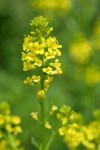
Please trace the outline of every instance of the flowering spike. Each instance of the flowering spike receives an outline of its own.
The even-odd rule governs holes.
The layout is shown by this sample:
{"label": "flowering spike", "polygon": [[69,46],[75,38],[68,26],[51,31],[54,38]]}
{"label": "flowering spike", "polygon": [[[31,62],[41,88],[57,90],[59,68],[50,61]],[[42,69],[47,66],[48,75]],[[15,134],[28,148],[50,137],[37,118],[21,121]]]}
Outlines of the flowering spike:
{"label": "flowering spike", "polygon": [[26,84],[28,84],[32,86],[36,84],[41,85],[39,86],[43,88],[39,90],[37,94],[38,99],[41,99],[41,97],[45,97],[45,93],[50,85],[53,79],[53,76],[62,73],[61,66],[61,64],[58,58],[60,55],[61,57],[61,53],[59,49],[63,47],[62,46],[58,44],[57,38],[49,36],[53,29],[53,28],[48,26],[49,23],[45,17],[40,16],[33,19],[30,24],[32,28],[32,30],[28,36],[25,36],[23,46],[22,58],[23,64],[23,71],[34,71],[31,77],[27,77],[25,81],[23,82]]}

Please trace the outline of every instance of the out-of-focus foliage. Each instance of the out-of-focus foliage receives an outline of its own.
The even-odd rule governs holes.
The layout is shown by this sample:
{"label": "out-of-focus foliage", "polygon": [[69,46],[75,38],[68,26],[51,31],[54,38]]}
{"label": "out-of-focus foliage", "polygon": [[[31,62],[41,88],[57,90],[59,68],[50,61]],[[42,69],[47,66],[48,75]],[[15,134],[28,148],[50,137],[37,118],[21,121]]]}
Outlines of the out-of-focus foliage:
{"label": "out-of-focus foliage", "polygon": [[[47,17],[54,28],[53,32],[63,47],[62,52],[62,57],[61,59],[63,72],[62,76],[56,78],[49,91],[47,95],[47,102],[46,109],[50,108],[51,104],[54,101],[57,106],[64,104],[70,105],[75,110],[83,114],[86,123],[92,120],[92,111],[100,107],[100,7],[100,0],[63,0],[59,1],[55,0],[50,1],[32,0],[16,0],[0,0],[0,63],[0,101],[7,100],[11,105],[13,109],[12,113],[20,115],[22,118],[23,133],[20,137],[26,149],[34,149],[29,141],[33,134],[38,140],[39,138],[37,134],[38,128],[29,116],[32,111],[35,111],[41,109],[36,105],[38,104],[35,98],[35,93],[36,89],[34,88],[27,87],[22,83],[25,76],[22,71],[21,50],[22,52],[23,35],[29,33],[29,23],[31,19],[38,15],[42,15]],[[52,143],[51,149],[67,149],[61,140],[57,135],[55,142]],[[26,129],[28,128],[30,124],[30,128]]]}
{"label": "out-of-focus foliage", "polygon": [[3,103],[0,103],[0,149],[3,150],[22,150],[22,148],[20,148],[20,141],[17,137],[18,133],[22,132],[22,130],[20,126],[21,121],[20,117],[16,116],[12,116],[11,114],[11,110],[9,104],[5,102],[1,102]]}

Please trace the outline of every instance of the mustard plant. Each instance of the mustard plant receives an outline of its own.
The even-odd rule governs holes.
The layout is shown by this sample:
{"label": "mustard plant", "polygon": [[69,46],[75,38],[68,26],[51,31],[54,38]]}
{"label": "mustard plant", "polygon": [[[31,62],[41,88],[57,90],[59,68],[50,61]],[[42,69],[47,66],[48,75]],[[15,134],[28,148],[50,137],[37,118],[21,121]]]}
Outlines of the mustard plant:
{"label": "mustard plant", "polygon": [[[49,128],[50,128],[50,126],[48,122],[46,122],[45,109],[45,105],[46,99],[45,101],[46,94],[48,90],[55,75],[58,75],[62,73],[61,66],[61,64],[58,58],[61,56],[61,51],[58,49],[62,48],[62,46],[58,44],[56,37],[54,37],[50,36],[50,35],[53,30],[53,28],[48,26],[49,21],[48,23],[47,19],[41,16],[32,19],[30,25],[32,29],[32,30],[29,35],[25,36],[23,46],[22,58],[23,64],[23,71],[30,71],[32,75],[25,78],[24,83],[30,85],[30,86],[34,86],[35,84],[38,86],[37,97],[39,103],[41,107],[41,115],[40,119],[41,127],[41,143],[38,148],[41,150],[45,150],[50,148],[46,148],[45,139],[45,126]],[[37,120],[39,119],[38,114],[37,112],[32,112],[31,114],[34,119]]]}
{"label": "mustard plant", "polygon": [[[32,29],[29,35],[25,36],[23,46],[22,58],[23,64],[23,71],[28,71],[31,75],[27,77],[24,81],[24,83],[29,85],[32,86],[36,85],[38,86],[37,97],[41,110],[41,114],[39,118],[38,112],[32,112],[31,115],[34,120],[38,121],[41,125],[41,141],[38,145],[34,138],[32,139],[33,144],[40,150],[49,150],[53,139],[54,139],[56,133],[59,133],[60,136],[64,137],[64,141],[67,146],[70,150],[75,150],[80,148],[83,149],[90,150],[88,149],[95,150],[99,150],[100,148],[100,134],[99,130],[100,126],[100,120],[96,121],[98,120],[92,122],[87,125],[83,125],[83,116],[78,113],[77,113],[71,109],[71,107],[64,105],[60,108],[59,108],[53,104],[48,112],[49,112],[47,117],[45,113],[46,94],[53,80],[55,75],[58,75],[62,73],[61,66],[61,64],[59,60],[59,56],[61,56],[61,51],[58,49],[62,48],[62,46],[58,44],[58,42],[56,38],[51,36],[50,35],[53,30],[53,28],[48,26],[48,22],[46,18],[40,16],[33,19],[30,24]],[[48,142],[46,144],[46,129],[50,130],[51,132],[51,137],[50,137]],[[51,117],[56,119],[57,126],[55,130],[54,123],[51,118]],[[86,46],[88,46],[88,50],[90,51],[90,46],[89,48],[88,43],[82,43]],[[96,112],[97,116],[99,117],[100,113]],[[82,60],[84,59],[86,58],[82,58]]]}

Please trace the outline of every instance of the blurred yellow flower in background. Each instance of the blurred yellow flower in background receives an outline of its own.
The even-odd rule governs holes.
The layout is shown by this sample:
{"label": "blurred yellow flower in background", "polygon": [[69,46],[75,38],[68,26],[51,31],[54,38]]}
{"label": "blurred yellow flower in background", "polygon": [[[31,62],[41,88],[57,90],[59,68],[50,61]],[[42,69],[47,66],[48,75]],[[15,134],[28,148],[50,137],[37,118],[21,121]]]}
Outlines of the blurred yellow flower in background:
{"label": "blurred yellow flower in background", "polygon": [[[0,105],[0,150],[11,150],[15,149],[17,150],[18,148],[19,150],[20,142],[19,144],[20,140],[18,140],[17,135],[22,132],[22,129],[20,125],[21,121],[21,118],[17,116],[11,115],[11,111],[10,106],[7,102],[1,102]],[[20,148],[20,150],[22,150],[22,148]]]}
{"label": "blurred yellow flower in background", "polygon": [[16,125],[21,123],[21,121],[20,117],[16,116],[12,116],[11,120],[13,124],[17,124]]}
{"label": "blurred yellow flower in background", "polygon": [[100,134],[100,126],[99,121],[94,121],[89,124],[87,125],[80,125],[76,127],[73,127],[73,124],[68,127],[67,126],[64,130],[64,133],[62,134],[61,130],[60,133],[60,135],[65,135],[64,136],[64,140],[70,150],[74,150],[79,149],[77,148],[81,145],[84,145],[82,146],[86,149],[84,150],[100,150],[99,148]]}
{"label": "blurred yellow flower in background", "polygon": [[39,119],[38,116],[38,112],[32,112],[31,115],[34,120],[38,120]]}
{"label": "blurred yellow flower in background", "polygon": [[72,4],[71,0],[49,0],[51,1],[43,0],[35,0],[33,3],[33,7],[39,10],[46,11],[48,12],[46,13],[47,15],[49,11],[49,13],[53,14],[51,13],[55,11],[57,15],[58,14],[61,14],[59,15],[64,14],[65,14],[71,9],[72,5]]}
{"label": "blurred yellow flower in background", "polygon": [[83,41],[76,42],[71,44],[69,48],[70,52],[69,50],[70,54],[74,60],[78,63],[82,64],[86,63],[91,55],[92,51],[92,49],[91,45],[89,41],[85,39],[81,40]]}
{"label": "blurred yellow flower in background", "polygon": [[85,78],[86,82],[90,85],[94,85],[95,84],[100,83],[100,70],[97,66],[93,66],[88,68],[87,67],[85,74]]}
{"label": "blurred yellow flower in background", "polygon": [[49,122],[50,121],[46,121],[45,124],[45,128],[49,129],[53,128],[52,127]]}

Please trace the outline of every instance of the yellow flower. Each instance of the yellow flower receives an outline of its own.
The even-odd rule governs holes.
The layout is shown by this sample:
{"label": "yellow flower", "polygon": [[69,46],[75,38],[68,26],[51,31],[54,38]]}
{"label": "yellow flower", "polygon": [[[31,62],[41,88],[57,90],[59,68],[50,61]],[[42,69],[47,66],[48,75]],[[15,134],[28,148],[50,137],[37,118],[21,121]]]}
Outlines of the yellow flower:
{"label": "yellow flower", "polygon": [[42,66],[42,61],[37,58],[35,58],[34,62],[35,60],[34,65],[36,66],[40,66],[38,67]]}
{"label": "yellow flower", "polygon": [[13,132],[16,136],[17,134],[22,132],[22,128],[20,126],[16,126],[13,128]]}
{"label": "yellow flower", "polygon": [[39,100],[44,99],[45,98],[45,94],[44,90],[39,90],[37,94],[38,101]]}
{"label": "yellow flower", "polygon": [[67,117],[62,115],[59,113],[57,114],[57,118],[61,121],[62,125],[65,125],[68,121]]}
{"label": "yellow flower", "polygon": [[72,127],[74,129],[76,129],[80,128],[78,124],[74,123],[73,122]]}
{"label": "yellow flower", "polygon": [[57,106],[53,105],[51,108],[50,113],[48,114],[53,115],[54,112],[58,109]]}
{"label": "yellow flower", "polygon": [[53,128],[52,127],[49,122],[50,121],[46,121],[45,124],[45,128],[49,129]]}
{"label": "yellow flower", "polygon": [[57,68],[61,67],[61,63],[59,63],[59,59],[55,59],[55,62],[54,63],[50,63],[50,66]]}
{"label": "yellow flower", "polygon": [[95,149],[95,144],[91,142],[90,142],[87,140],[83,140],[82,143],[86,148],[93,150]]}
{"label": "yellow flower", "polygon": [[61,56],[61,52],[57,49],[56,51],[56,55],[59,56]]}
{"label": "yellow flower", "polygon": [[65,127],[61,127],[60,129],[59,127],[59,133],[62,137],[65,133],[66,131],[66,128]]}
{"label": "yellow flower", "polygon": [[46,59],[45,57],[44,62],[48,60],[49,59],[55,58],[56,54],[56,53],[52,51],[53,52],[45,52],[45,55]]}
{"label": "yellow flower", "polygon": [[29,45],[33,38],[31,37],[33,36],[27,35],[29,36],[25,36],[23,46],[23,50],[28,52],[30,49],[30,45]]}
{"label": "yellow flower", "polygon": [[13,133],[13,127],[9,124],[8,123],[5,127],[6,130],[11,133],[12,131]]}
{"label": "yellow flower", "polygon": [[11,116],[9,115],[8,114],[5,118],[5,122],[8,124],[11,123]]}
{"label": "yellow flower", "polygon": [[40,54],[43,55],[44,53],[45,44],[42,44],[38,45],[38,46],[35,51],[36,54]]}
{"label": "yellow flower", "polygon": [[53,73],[53,71],[51,67],[48,67],[46,68],[41,69],[44,70],[42,71],[50,75],[54,74]]}
{"label": "yellow flower", "polygon": [[62,72],[61,68],[59,67],[61,67],[61,63],[59,63],[59,59],[57,59],[56,58],[55,63],[50,63],[50,66],[54,67],[55,68],[57,69],[52,73],[55,74],[61,74]]}
{"label": "yellow flower", "polygon": [[88,58],[90,57],[92,52],[92,48],[89,41],[85,40],[82,41],[74,43],[70,46],[70,53],[73,58],[79,63],[83,63],[87,62]]}
{"label": "yellow flower", "polygon": [[37,82],[41,81],[40,80],[40,76],[33,75],[32,77],[32,81]]}
{"label": "yellow flower", "polygon": [[12,123],[16,125],[20,124],[21,122],[21,121],[20,117],[14,116],[12,116],[11,119]]}
{"label": "yellow flower", "polygon": [[65,125],[66,124],[68,120],[67,117],[63,117],[62,120],[62,125]]}
{"label": "yellow flower", "polygon": [[54,73],[55,74],[62,74],[62,72],[61,68],[56,68],[56,69]]}
{"label": "yellow flower", "polygon": [[23,71],[27,71],[33,69],[35,69],[35,66],[29,62],[23,62]]}
{"label": "yellow flower", "polygon": [[32,86],[34,85],[33,81],[31,77],[27,77],[25,81],[24,79],[24,83]]}
{"label": "yellow flower", "polygon": [[62,72],[61,68],[57,68],[54,70],[50,67],[45,68],[41,69],[44,70],[42,71],[49,75],[61,74]]}
{"label": "yellow flower", "polygon": [[62,46],[58,44],[58,43],[55,37],[50,37],[48,38],[46,43],[49,49],[47,50],[50,51],[52,50],[50,49],[54,50],[57,50],[58,48],[62,48]]}
{"label": "yellow flower", "polygon": [[23,52],[22,53],[22,61],[25,61],[30,62],[34,60],[35,58],[35,54],[29,52],[28,54],[27,54]]}
{"label": "yellow flower", "polygon": [[39,119],[38,116],[38,112],[32,112],[31,115],[34,120],[38,120]]}
{"label": "yellow flower", "polygon": [[53,77],[49,76],[48,75],[46,80],[45,78],[44,85],[44,90],[47,91],[49,87],[50,86],[53,79]]}

